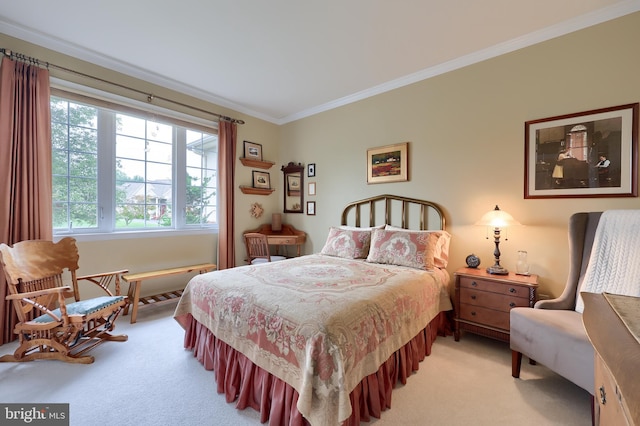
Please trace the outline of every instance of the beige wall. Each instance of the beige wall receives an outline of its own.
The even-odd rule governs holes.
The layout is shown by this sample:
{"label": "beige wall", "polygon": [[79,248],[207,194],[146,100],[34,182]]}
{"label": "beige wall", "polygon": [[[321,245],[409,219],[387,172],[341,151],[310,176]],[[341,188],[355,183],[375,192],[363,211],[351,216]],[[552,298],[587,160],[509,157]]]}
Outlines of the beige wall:
{"label": "beige wall", "polygon": [[[290,161],[316,164],[317,196],[304,198],[316,201],[316,216],[288,213],[284,220],[309,233],[305,253],[320,252],[330,226],[338,224],[343,206],[351,201],[383,193],[391,193],[434,201],[444,207],[452,240],[450,272],[463,265],[466,255],[473,252],[482,258],[482,267],[492,264],[493,242],[484,238],[487,230],[472,224],[497,203],[526,226],[509,230],[508,239],[501,244],[503,265],[513,270],[516,250],[528,250],[533,273],[539,274],[543,293],[559,295],[566,276],[568,260],[566,230],[568,218],[573,212],[614,208],[640,208],[639,198],[612,198],[523,200],[524,121],[640,101],[640,59],[635,42],[640,39],[640,12],[628,16],[380,95],[285,125],[279,126],[119,74],[0,34],[0,45],[38,58],[196,106],[246,120],[247,124],[238,127],[238,158],[242,155],[242,140],[248,140],[262,144],[264,158],[277,163],[269,171],[275,192],[268,196],[244,195],[237,187],[251,184],[251,170],[237,162],[236,182],[236,256],[240,265],[244,256],[241,233],[269,221],[271,213],[282,210],[282,178],[280,167]],[[81,274],[125,267],[135,272],[190,263],[215,261],[217,236],[209,232],[198,235],[141,239],[119,239],[80,242]],[[372,185],[366,185],[366,149],[406,141],[410,142],[410,182]],[[250,217],[249,210],[253,202],[261,203],[266,214],[260,220]],[[52,71],[52,75],[86,84],[91,82]],[[153,285],[158,288],[175,287],[176,283],[172,281]],[[149,294],[154,289],[143,288],[143,293]]]}
{"label": "beige wall", "polygon": [[[568,218],[573,212],[617,208],[640,208],[639,198],[610,198],[525,200],[523,196],[524,178],[524,121],[640,101],[640,57],[637,53],[637,42],[640,38],[640,13],[625,17],[352,104],[282,126],[282,160],[316,163],[317,196],[306,198],[316,200],[317,216],[298,216],[289,220],[309,233],[308,253],[321,250],[329,226],[338,224],[342,207],[350,201],[384,193],[391,193],[435,201],[445,209],[452,238],[450,273],[463,266],[466,255],[473,252],[482,259],[482,267],[493,264],[493,241],[485,239],[486,229],[472,225],[497,204],[525,225],[510,230],[500,246],[503,266],[514,270],[517,250],[528,250],[533,273],[540,274],[541,293],[560,295],[567,273],[568,249],[566,233]],[[366,185],[366,149],[405,141],[410,141],[410,182]]]}

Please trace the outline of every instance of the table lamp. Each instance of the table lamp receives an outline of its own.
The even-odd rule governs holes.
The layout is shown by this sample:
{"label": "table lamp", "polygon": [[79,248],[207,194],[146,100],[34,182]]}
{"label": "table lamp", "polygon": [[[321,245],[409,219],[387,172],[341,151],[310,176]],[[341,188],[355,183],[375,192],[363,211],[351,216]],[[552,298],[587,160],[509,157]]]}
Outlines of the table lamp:
{"label": "table lamp", "polygon": [[495,264],[492,266],[487,268],[487,272],[491,274],[506,275],[509,273],[507,269],[500,265],[500,252],[499,248],[501,229],[509,226],[520,225],[511,215],[506,212],[499,209],[497,204],[494,209],[486,213],[476,224],[494,228],[494,236],[495,248],[494,252]]}

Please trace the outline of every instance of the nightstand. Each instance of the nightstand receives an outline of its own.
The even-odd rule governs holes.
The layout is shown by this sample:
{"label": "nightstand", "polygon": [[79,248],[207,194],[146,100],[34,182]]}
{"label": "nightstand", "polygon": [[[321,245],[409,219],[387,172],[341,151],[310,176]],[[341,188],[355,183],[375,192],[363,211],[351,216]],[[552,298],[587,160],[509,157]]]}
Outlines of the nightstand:
{"label": "nightstand", "polygon": [[477,334],[507,342],[509,341],[510,321],[510,313],[511,308],[520,306],[532,308],[537,299],[537,275],[524,276],[513,273],[506,275],[496,275],[490,274],[484,269],[462,268],[455,272],[455,326],[454,337],[457,342],[460,338],[460,331],[465,330]]}

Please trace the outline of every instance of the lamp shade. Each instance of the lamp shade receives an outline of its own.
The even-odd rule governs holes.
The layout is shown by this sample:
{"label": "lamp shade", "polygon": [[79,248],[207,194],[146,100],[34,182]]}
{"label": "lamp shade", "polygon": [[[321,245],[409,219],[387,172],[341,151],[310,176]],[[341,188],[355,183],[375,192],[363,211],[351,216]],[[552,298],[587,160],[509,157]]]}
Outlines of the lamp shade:
{"label": "lamp shade", "polygon": [[510,226],[520,225],[520,223],[513,218],[510,214],[504,211],[500,210],[497,204],[494,209],[484,214],[482,218],[475,225],[489,226],[495,228],[504,228]]}

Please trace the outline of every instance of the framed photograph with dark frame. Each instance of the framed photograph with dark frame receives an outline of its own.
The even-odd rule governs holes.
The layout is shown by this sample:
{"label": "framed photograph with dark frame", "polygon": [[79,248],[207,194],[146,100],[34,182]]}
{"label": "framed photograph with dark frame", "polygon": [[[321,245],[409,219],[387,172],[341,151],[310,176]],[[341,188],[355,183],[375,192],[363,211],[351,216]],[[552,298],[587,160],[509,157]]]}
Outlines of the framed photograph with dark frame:
{"label": "framed photograph with dark frame", "polygon": [[638,165],[638,121],[639,103],[636,103],[529,121],[525,122],[525,164],[524,199],[547,198],[631,197],[637,197]]}
{"label": "framed photograph with dark frame", "polygon": [[316,210],[315,205],[316,205],[315,201],[307,201],[307,215],[314,215],[316,214]]}
{"label": "framed photograph with dark frame", "polygon": [[307,165],[307,173],[308,177],[315,177],[316,173],[316,167],[315,163],[311,163]]}
{"label": "framed photograph with dark frame", "polygon": [[244,141],[244,158],[261,161],[263,160],[262,155],[262,146],[263,145],[248,141]]}
{"label": "framed photograph with dark frame", "polygon": [[270,175],[268,172],[256,171],[252,171],[253,183],[253,187],[256,188],[266,189],[270,189]]}
{"label": "framed photograph with dark frame", "polygon": [[408,142],[369,149],[367,151],[367,184],[408,181]]}

